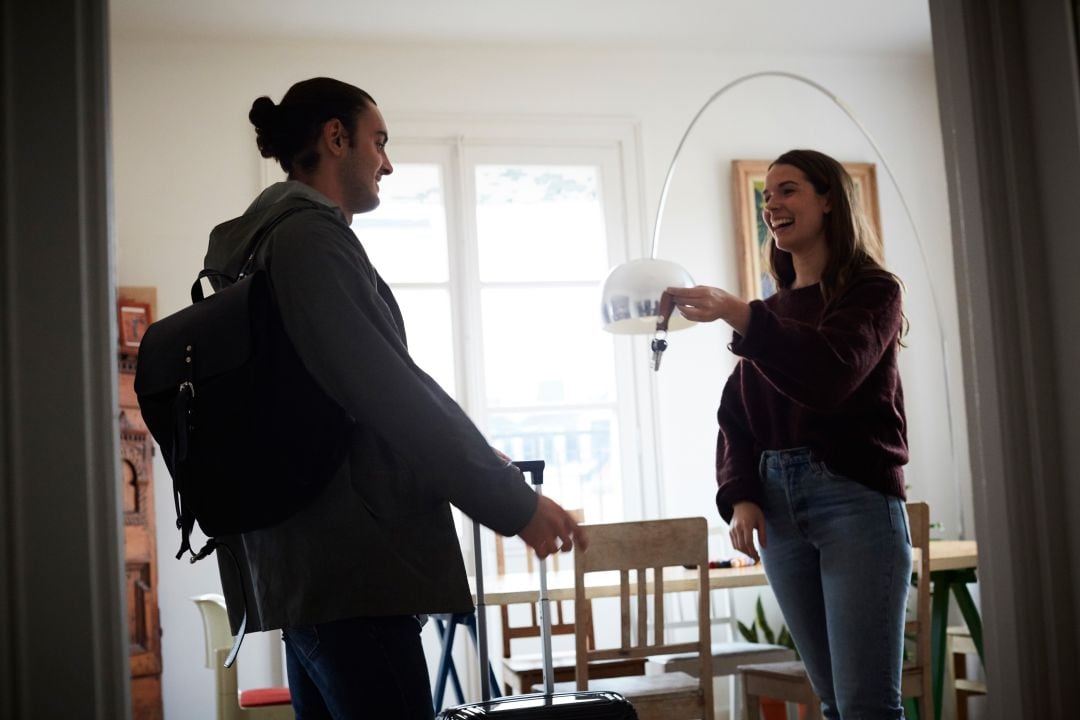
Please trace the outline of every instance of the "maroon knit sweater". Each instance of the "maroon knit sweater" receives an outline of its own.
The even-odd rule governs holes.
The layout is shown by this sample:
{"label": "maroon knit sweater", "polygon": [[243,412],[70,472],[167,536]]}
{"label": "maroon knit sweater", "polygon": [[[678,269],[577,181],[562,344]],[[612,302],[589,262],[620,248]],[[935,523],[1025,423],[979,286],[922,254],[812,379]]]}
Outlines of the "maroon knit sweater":
{"label": "maroon knit sweater", "polygon": [[819,285],[781,291],[763,301],[751,301],[751,319],[745,337],[735,333],[730,349],[741,358],[724,388],[718,414],[719,430],[716,455],[717,506],[724,521],[730,521],[734,503],[746,500],[762,504],[763,492],[758,466],[762,451],[809,447],[815,460],[824,462],[832,471],[887,494],[906,499],[902,467],[908,459],[902,388],[897,365],[898,339],[902,324],[901,287],[892,277],[881,274],[865,274],[854,280],[826,312]]}

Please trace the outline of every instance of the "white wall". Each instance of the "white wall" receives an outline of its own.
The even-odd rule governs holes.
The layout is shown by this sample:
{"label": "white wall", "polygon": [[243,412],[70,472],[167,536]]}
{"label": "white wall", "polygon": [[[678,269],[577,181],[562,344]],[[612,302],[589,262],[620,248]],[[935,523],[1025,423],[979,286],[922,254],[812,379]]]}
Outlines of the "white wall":
{"label": "white wall", "polygon": [[[893,168],[923,240],[930,270],[924,266],[896,193],[879,163],[878,174],[886,250],[891,267],[908,283],[909,349],[902,354],[912,459],[907,472],[913,498],[929,500],[947,538],[957,536],[958,507],[964,505],[968,538],[973,536],[946,189],[932,65],[929,57],[821,57],[732,55],[649,51],[381,45],[342,42],[249,44],[113,38],[112,97],[116,226],[119,284],[157,286],[161,314],[186,306],[188,288],[201,263],[210,227],[243,211],[259,187],[260,165],[247,115],[253,98],[266,93],[277,101],[293,81],[327,74],[356,84],[373,93],[394,131],[394,118],[445,112],[473,116],[617,116],[638,119],[642,133],[639,183],[643,210],[638,235],[648,241],[661,184],[676,143],[696,109],[720,85],[750,70],[782,69],[807,75],[842,97],[874,135]],[[852,124],[825,98],[792,81],[767,79],[737,88],[710,109],[684,148],[665,216],[660,256],[682,263],[699,282],[737,289],[729,181],[731,159],[768,159],[793,146],[814,146],[843,160],[880,162]],[[655,387],[659,424],[663,515],[705,514],[718,523],[713,504],[714,412],[732,360],[725,347],[730,335],[718,326],[702,326],[673,336]],[[202,637],[196,610],[185,598],[220,587],[212,561],[194,566],[171,559],[176,542],[166,469],[158,463],[157,511],[166,716],[171,720],[211,716],[211,672],[202,668]],[[272,633],[250,637],[241,656],[241,684],[272,681]],[[932,284],[939,299],[948,348],[955,458],[951,456],[936,313],[928,294]]]}

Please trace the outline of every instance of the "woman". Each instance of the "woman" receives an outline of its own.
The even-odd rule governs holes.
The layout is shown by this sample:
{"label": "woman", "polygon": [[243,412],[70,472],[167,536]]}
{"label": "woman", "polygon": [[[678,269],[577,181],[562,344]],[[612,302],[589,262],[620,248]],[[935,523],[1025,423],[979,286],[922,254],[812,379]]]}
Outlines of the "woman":
{"label": "woman", "polygon": [[900,692],[903,633],[911,560],[902,466],[907,462],[906,425],[897,359],[904,322],[899,281],[883,268],[879,245],[856,206],[851,178],[837,161],[817,151],[792,150],[778,157],[766,174],[763,217],[771,232],[766,260],[779,292],[765,300],[747,303],[718,288],[668,289],[684,317],[698,321],[724,320],[736,331],[730,349],[741,358],[725,387],[718,413],[717,505],[736,549],[758,560],[753,538],[756,531],[765,570],[827,718],[902,719]]}

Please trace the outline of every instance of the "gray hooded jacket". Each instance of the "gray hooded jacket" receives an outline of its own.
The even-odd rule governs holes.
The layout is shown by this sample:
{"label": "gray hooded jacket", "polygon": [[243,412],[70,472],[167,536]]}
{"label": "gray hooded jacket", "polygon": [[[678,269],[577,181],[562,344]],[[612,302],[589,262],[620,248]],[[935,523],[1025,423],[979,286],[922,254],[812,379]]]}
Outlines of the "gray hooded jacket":
{"label": "gray hooded jacket", "polygon": [[209,254],[228,256],[289,207],[310,200],[310,207],[292,213],[270,231],[256,255],[255,267],[267,269],[286,330],[305,366],[323,388],[355,421],[348,457],[319,497],[276,527],[220,539],[236,557],[237,565],[219,548],[219,567],[233,631],[237,631],[244,603],[248,611],[248,632],[359,617],[469,611],[472,606],[450,504],[503,535],[517,534],[530,520],[538,500],[515,467],[503,465],[462,409],[409,358],[401,316],[389,287],[381,279],[336,205],[307,185],[292,180],[268,187],[241,217],[218,226],[211,234]]}

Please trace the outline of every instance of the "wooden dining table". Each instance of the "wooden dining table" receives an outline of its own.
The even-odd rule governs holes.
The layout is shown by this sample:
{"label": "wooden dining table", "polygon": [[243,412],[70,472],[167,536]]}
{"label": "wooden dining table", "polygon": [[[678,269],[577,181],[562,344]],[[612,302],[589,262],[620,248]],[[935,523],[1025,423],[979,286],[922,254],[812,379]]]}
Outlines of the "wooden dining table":
{"label": "wooden dining table", "polygon": [[[540,596],[536,573],[516,572],[497,576],[486,576],[484,580],[485,603],[490,606],[537,602]],[[977,549],[975,541],[930,541],[930,573],[941,573],[960,570],[972,570],[977,567]],[[709,581],[711,589],[727,589],[768,585],[763,565],[757,564],[748,567],[710,569]],[[619,595],[619,577],[617,572],[597,572],[586,575],[586,596],[590,598],[612,597]],[[575,591],[573,568],[547,572],[547,587],[550,600],[573,600]],[[665,592],[696,589],[697,575],[695,570],[676,568],[666,568],[664,574]],[[470,587],[475,588],[474,579],[470,577]]]}
{"label": "wooden dining table", "polygon": [[[931,645],[935,716],[939,719],[944,682],[946,639],[950,593],[955,599],[982,659],[982,626],[980,616],[967,588],[968,584],[976,581],[975,574],[978,562],[976,541],[932,540],[930,544],[930,566],[933,594],[931,618]],[[495,576],[484,576],[485,605],[492,606],[538,602],[539,592],[537,575],[519,572]],[[763,566],[757,564],[747,567],[710,569],[709,581],[711,589],[728,589],[768,585]],[[586,575],[586,598],[614,597],[620,595],[618,572],[598,573]],[[574,569],[562,569],[546,574],[549,600],[573,600],[575,591]],[[696,570],[666,567],[663,579],[665,592],[696,589]],[[475,588],[474,578],[470,578],[470,587]]]}

